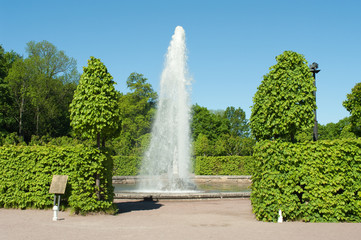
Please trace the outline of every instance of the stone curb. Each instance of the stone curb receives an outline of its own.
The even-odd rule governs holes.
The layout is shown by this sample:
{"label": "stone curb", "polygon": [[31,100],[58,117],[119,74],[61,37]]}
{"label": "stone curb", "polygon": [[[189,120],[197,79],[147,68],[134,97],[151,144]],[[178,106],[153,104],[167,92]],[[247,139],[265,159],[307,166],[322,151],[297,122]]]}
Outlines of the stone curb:
{"label": "stone curb", "polygon": [[234,198],[250,198],[250,192],[228,192],[208,193],[196,192],[174,193],[129,193],[123,192],[125,193],[115,193],[114,199],[132,199],[155,200],[169,200],[192,199],[213,199]]}

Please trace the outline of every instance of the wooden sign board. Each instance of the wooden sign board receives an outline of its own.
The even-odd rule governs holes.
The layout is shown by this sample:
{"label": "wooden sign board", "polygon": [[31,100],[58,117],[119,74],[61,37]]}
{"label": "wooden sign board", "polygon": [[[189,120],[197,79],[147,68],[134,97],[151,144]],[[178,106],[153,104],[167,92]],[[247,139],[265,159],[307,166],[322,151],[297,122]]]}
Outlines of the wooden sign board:
{"label": "wooden sign board", "polygon": [[65,192],[67,182],[68,178],[68,176],[66,175],[54,175],[52,179],[51,185],[50,186],[49,193],[54,194],[64,194]]}

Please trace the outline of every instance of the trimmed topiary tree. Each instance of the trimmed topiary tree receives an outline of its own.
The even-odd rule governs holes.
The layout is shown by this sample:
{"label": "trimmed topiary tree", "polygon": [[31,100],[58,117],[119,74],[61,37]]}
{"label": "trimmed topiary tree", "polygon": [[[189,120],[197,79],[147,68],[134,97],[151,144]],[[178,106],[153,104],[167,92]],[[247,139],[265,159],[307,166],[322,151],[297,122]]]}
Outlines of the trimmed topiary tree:
{"label": "trimmed topiary tree", "polygon": [[[105,66],[99,59],[92,57],[88,61],[88,66],[83,68],[83,73],[81,76],[79,84],[74,94],[73,100],[70,106],[70,114],[71,124],[76,134],[89,139],[96,139],[98,149],[100,149],[100,140],[104,148],[105,146],[105,140],[113,135],[119,125],[120,117],[117,99],[118,99],[118,95],[114,87],[115,82]],[[100,180],[97,173],[96,180],[96,186],[100,187]],[[97,193],[100,200],[100,188]]]}
{"label": "trimmed topiary tree", "polygon": [[250,124],[253,134],[258,140],[277,139],[283,139],[289,141],[293,141],[297,131],[308,129],[313,127],[314,121],[314,111],[316,107],[315,97],[312,92],[316,90],[314,80],[303,55],[290,51],[285,51],[284,53],[276,57],[277,64],[271,67],[269,73],[265,76],[256,93],[253,99],[252,113],[250,119]]}

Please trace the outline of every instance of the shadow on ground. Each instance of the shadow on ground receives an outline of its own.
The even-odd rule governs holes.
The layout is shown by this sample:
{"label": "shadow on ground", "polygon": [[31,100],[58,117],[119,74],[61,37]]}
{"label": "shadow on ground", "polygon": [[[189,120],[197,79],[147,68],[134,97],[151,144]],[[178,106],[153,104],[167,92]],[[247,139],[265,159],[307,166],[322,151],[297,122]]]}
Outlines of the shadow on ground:
{"label": "shadow on ground", "polygon": [[157,202],[158,201],[149,200],[145,200],[143,201],[130,202],[126,202],[116,203],[116,205],[118,210],[117,214],[125,213],[135,211],[142,211],[153,210],[158,209],[163,206],[163,205]]}

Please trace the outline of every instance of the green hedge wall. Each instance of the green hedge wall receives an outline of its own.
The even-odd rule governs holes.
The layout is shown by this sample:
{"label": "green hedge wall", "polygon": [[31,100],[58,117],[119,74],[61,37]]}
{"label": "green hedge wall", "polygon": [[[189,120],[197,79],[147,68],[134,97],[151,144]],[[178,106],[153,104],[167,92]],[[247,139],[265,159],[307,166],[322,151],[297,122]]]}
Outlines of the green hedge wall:
{"label": "green hedge wall", "polygon": [[[251,175],[253,171],[253,158],[250,156],[219,156],[215,157],[203,156],[198,156],[194,161],[194,171],[196,175]],[[134,176],[138,174],[142,159],[142,157],[130,156],[113,156],[114,165],[113,174],[115,176]]]}
{"label": "green hedge wall", "polygon": [[[112,208],[113,190],[111,178],[112,160],[109,155],[94,148],[81,145],[64,147],[47,145],[48,146],[6,146],[0,147],[0,207],[11,208],[47,208],[53,206],[53,195],[48,193],[53,174],[54,175],[68,175],[68,182],[66,190],[66,194],[62,197],[63,203],[71,207],[72,211],[83,214],[89,212],[106,211]],[[99,202],[96,195],[95,178],[96,174],[100,174],[101,185],[100,187],[101,199]]]}
{"label": "green hedge wall", "polygon": [[273,141],[264,141],[257,144],[254,155],[255,161],[255,169],[252,179],[252,188],[251,199],[254,212],[258,220],[276,222],[278,217],[278,210],[282,209],[284,220],[299,220],[315,222],[337,222],[341,221],[356,222],[361,222],[361,139],[356,140],[343,140],[308,142],[296,144]]}
{"label": "green hedge wall", "polygon": [[251,175],[253,171],[253,158],[250,156],[197,156],[195,162],[195,174],[198,175]]}
{"label": "green hedge wall", "polygon": [[113,175],[116,176],[133,176],[138,175],[141,163],[142,158],[141,157],[133,156],[113,156],[114,166],[113,171]]}

